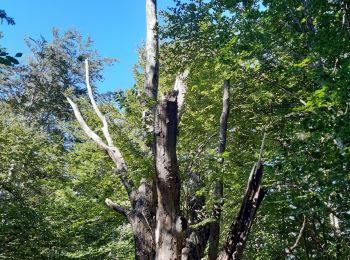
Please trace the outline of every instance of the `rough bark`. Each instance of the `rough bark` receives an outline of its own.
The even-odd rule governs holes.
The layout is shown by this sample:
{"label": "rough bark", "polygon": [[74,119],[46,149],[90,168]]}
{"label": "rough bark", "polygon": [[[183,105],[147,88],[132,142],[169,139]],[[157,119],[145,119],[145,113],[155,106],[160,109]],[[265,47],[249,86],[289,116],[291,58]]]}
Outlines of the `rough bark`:
{"label": "rough bark", "polygon": [[114,210],[128,219],[128,220],[131,225],[134,236],[135,250],[135,259],[154,259],[155,255],[154,231],[155,223],[155,205],[153,193],[152,189],[153,189],[152,185],[147,184],[145,181],[141,181],[141,184],[137,190],[132,191],[130,198],[131,202],[131,209],[126,209],[119,206],[115,203],[109,199],[106,199],[107,206]]}
{"label": "rough bark", "polygon": [[132,208],[128,216],[128,218],[133,230],[135,247],[135,255],[136,259],[155,259],[155,239],[154,235],[155,223],[155,201],[153,189],[153,185],[147,184],[146,182],[142,182],[138,189],[131,194]]}
{"label": "rough bark", "polygon": [[265,141],[265,133],[264,136],[261,148],[259,158],[257,162],[254,166],[252,170],[249,178],[247,187],[241,207],[238,215],[230,227],[226,242],[217,260],[242,259],[243,252],[245,247],[248,236],[257,211],[266,193],[262,188],[261,184],[263,173],[263,166],[262,157]]}
{"label": "rough bark", "polygon": [[178,126],[177,115],[178,111],[177,106],[176,94],[172,93],[165,96],[164,100],[159,104],[157,108],[155,130],[156,147],[155,151],[156,173],[157,204],[156,211],[156,228],[155,232],[156,248],[156,259],[162,260],[165,259],[179,259],[182,246],[183,229],[186,229],[187,223],[180,215],[180,177],[177,163],[176,146],[177,132]]}
{"label": "rough bark", "polygon": [[[223,183],[221,178],[215,182],[214,199],[217,201],[214,204],[213,213],[213,217],[215,221],[210,224],[210,228],[209,247],[208,256],[210,260],[214,260],[217,258],[219,245],[220,231],[220,223],[222,206],[223,192]],[[220,167],[223,163],[222,155],[225,151],[226,147],[227,133],[227,125],[229,113],[229,93],[230,85],[229,80],[225,80],[223,86],[223,97],[222,101],[223,101],[222,111],[220,119],[219,141],[218,146],[218,155],[220,158]]]}
{"label": "rough bark", "polygon": [[136,189],[135,189],[132,181],[128,178],[127,174],[128,168],[120,151],[113,143],[113,141],[109,133],[107,121],[105,117],[100,111],[93,96],[93,92],[89,80],[89,65],[87,60],[85,61],[86,69],[86,84],[90,101],[95,112],[103,124],[102,131],[107,143],[90,128],[85,121],[77,105],[69,98],[67,99],[73,110],[77,120],[88,137],[90,137],[101,149],[105,150],[116,166],[114,173],[118,175],[128,194],[131,208],[129,209],[118,205],[108,198],[105,201],[106,205],[128,219],[131,225],[134,234],[135,248],[135,255],[136,259],[154,259],[155,255],[154,231],[155,227],[155,193],[152,185],[149,185],[142,181],[140,186]]}

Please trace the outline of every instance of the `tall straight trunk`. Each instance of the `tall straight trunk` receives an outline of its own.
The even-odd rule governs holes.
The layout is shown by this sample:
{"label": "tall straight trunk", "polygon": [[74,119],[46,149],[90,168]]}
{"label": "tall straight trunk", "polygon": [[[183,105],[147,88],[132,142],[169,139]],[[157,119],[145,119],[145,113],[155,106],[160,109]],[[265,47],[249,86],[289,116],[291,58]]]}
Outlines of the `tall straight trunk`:
{"label": "tall straight trunk", "polygon": [[156,114],[155,134],[156,144],[155,154],[156,168],[157,207],[156,208],[156,228],[155,232],[156,248],[156,259],[161,260],[166,259],[171,260],[180,258],[182,246],[182,235],[183,231],[186,227],[187,223],[184,219],[180,217],[180,177],[177,162],[176,147],[176,143],[178,128],[178,122],[177,118],[178,112],[176,94],[168,94],[158,106]]}
{"label": "tall straight trunk", "polygon": [[[133,230],[135,243],[135,259],[154,259],[156,255],[156,241],[155,237],[156,217],[156,202],[157,198],[155,180],[149,183],[142,182],[138,189],[132,192],[130,198],[132,209],[129,214],[128,218]],[[145,81],[144,89],[146,97],[144,102],[145,110],[143,115],[145,142],[152,150],[154,156],[155,142],[153,132],[154,131],[155,109],[155,105],[157,101],[159,69],[158,51],[157,18],[157,0],[146,0],[146,58]]]}
{"label": "tall straight trunk", "polygon": [[[213,218],[216,220],[210,224],[210,228],[209,247],[208,256],[210,260],[214,260],[217,258],[218,252],[220,232],[220,223],[222,207],[223,191],[223,183],[221,177],[215,182],[214,198],[217,202],[214,204],[213,213]],[[219,141],[218,146],[218,154],[220,158],[220,167],[222,166],[223,162],[222,154],[224,153],[226,148],[227,132],[227,125],[229,113],[229,93],[230,85],[229,80],[224,80],[223,89],[223,96],[222,103],[223,101],[222,111],[220,119]]]}
{"label": "tall straight trunk", "polygon": [[157,0],[146,0],[146,17],[147,21],[146,36],[146,57],[145,90],[145,95],[153,100],[157,100],[158,86],[159,70],[158,49],[158,41],[157,28],[158,24],[157,17]]}
{"label": "tall straight trunk", "polygon": [[218,260],[242,259],[243,254],[249,233],[255,217],[257,211],[266,193],[261,187],[261,183],[263,174],[263,170],[262,155],[264,147],[265,141],[265,133],[264,135],[261,148],[259,158],[257,162],[254,166],[251,172],[248,182],[247,187],[241,207],[237,217],[230,227],[226,242],[218,258]]}
{"label": "tall straight trunk", "polygon": [[157,11],[157,0],[146,0],[146,44],[145,48],[146,54],[145,75],[144,90],[145,95],[145,99],[141,101],[142,105],[144,106],[144,110],[142,115],[143,135],[143,140],[147,147],[149,147],[154,154],[154,143],[154,135],[153,137],[155,114],[156,104],[158,95],[159,73],[159,59],[158,55],[159,51],[158,30]]}

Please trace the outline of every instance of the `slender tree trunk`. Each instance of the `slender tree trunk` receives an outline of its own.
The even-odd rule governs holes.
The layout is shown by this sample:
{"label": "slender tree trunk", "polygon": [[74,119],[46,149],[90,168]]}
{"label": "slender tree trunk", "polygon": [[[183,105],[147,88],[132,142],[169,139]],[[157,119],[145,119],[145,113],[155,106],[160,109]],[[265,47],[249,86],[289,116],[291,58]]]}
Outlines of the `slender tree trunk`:
{"label": "slender tree trunk", "polygon": [[157,28],[158,24],[157,17],[157,5],[156,0],[146,0],[146,17],[147,21],[146,42],[146,61],[145,86],[145,90],[146,96],[154,100],[157,100],[158,86],[159,71],[158,48],[158,41]]}
{"label": "slender tree trunk", "polygon": [[347,27],[345,28],[347,29],[349,33],[350,31],[350,24],[349,9],[349,5],[346,0],[342,0],[341,3],[341,8],[343,13],[342,22],[343,27]]}
{"label": "slender tree trunk", "polygon": [[142,102],[144,109],[142,116],[143,134],[143,139],[146,146],[150,148],[153,154],[155,149],[154,136],[153,137],[154,128],[155,112],[158,95],[159,73],[159,59],[158,55],[159,49],[158,37],[157,4],[157,0],[146,0],[146,47],[145,45],[146,53],[145,76],[144,88],[145,98]]}
{"label": "slender tree trunk", "polygon": [[156,259],[162,260],[167,259],[171,260],[179,259],[181,254],[183,231],[187,227],[187,223],[184,219],[180,217],[180,177],[177,163],[176,144],[178,125],[177,117],[178,113],[177,105],[176,94],[168,94],[158,106],[156,116],[155,132],[156,142],[155,156],[156,166],[157,203],[156,214],[156,228],[155,232],[156,248]]}
{"label": "slender tree trunk", "polygon": [[[215,220],[214,222],[210,224],[210,228],[209,247],[208,255],[210,260],[214,260],[217,258],[219,245],[220,231],[220,223],[223,199],[223,183],[221,177],[215,184],[214,196],[215,202],[213,210],[213,216]],[[227,125],[229,113],[229,93],[230,85],[229,80],[225,80],[223,86],[223,97],[222,101],[223,101],[222,111],[220,119],[219,141],[218,146],[218,154],[220,158],[220,168],[222,167],[223,161],[222,155],[225,151],[226,147],[227,131]]]}
{"label": "slender tree trunk", "polygon": [[[157,198],[155,181],[155,180],[148,185],[144,180],[139,187],[131,193],[130,198],[132,209],[128,217],[133,230],[135,243],[135,255],[136,259],[155,259],[156,253],[156,240],[155,236],[156,220],[156,208]],[[155,117],[155,108],[157,100],[159,75],[158,45],[157,24],[157,0],[146,0],[146,60],[145,83],[144,87],[146,98],[147,98],[144,103],[145,109],[143,116],[145,135],[145,143],[151,148],[154,156],[155,150],[155,139],[153,134]]]}

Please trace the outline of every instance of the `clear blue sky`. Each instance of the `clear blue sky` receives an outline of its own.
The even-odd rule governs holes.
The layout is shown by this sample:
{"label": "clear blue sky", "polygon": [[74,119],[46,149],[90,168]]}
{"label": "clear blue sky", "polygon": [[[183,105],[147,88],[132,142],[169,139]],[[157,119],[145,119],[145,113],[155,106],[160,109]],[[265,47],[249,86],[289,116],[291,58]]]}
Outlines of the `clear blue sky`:
{"label": "clear blue sky", "polygon": [[[98,85],[99,89],[103,92],[108,90],[123,89],[133,86],[133,76],[131,70],[137,59],[137,48],[145,38],[146,25],[145,22],[145,0],[101,0],[97,1],[93,0],[1,0],[0,8],[6,11],[9,16],[15,18],[16,26],[9,26],[4,23],[0,26],[0,30],[5,35],[1,40],[1,46],[6,48],[12,54],[18,52],[29,53],[23,40],[25,36],[29,36],[33,38],[37,38],[41,35],[50,40],[51,36],[51,28],[56,27],[63,31],[71,28],[75,28],[84,36],[90,34],[94,42],[94,47],[103,56],[118,58],[119,63],[112,67],[107,67],[104,74],[105,80]],[[172,0],[158,0],[158,10],[164,9],[168,6],[172,5]]]}

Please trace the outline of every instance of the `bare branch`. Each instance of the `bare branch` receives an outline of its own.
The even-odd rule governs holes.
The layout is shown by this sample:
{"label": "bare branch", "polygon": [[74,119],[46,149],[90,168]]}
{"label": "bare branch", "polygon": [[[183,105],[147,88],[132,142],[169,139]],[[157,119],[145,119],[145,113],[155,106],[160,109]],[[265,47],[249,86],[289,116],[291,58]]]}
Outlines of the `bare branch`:
{"label": "bare branch", "polygon": [[88,126],[83,118],[81,113],[78,107],[71,99],[67,97],[67,99],[71,106],[74,112],[76,118],[79,123],[88,137],[89,137],[101,148],[106,151],[109,156],[116,165],[116,172],[118,172],[120,179],[129,195],[132,188],[132,182],[128,180],[124,173],[127,172],[127,167],[123,157],[119,149],[114,145],[111,137],[108,130],[108,124],[106,119],[104,115],[100,111],[93,96],[93,92],[92,88],[90,84],[89,75],[89,66],[87,58],[85,61],[86,75],[86,83],[89,97],[94,110],[97,115],[102,122],[103,125],[102,130],[108,144],[107,144]]}
{"label": "bare branch", "polygon": [[89,97],[94,110],[97,115],[102,122],[103,123],[103,127],[102,130],[105,137],[109,146],[114,146],[113,143],[113,142],[108,130],[108,125],[105,117],[100,111],[96,103],[93,95],[93,91],[90,83],[89,68],[89,66],[88,59],[85,60],[86,80],[86,84],[88,92]]}
{"label": "bare branch", "polygon": [[305,218],[305,214],[303,218],[303,222],[298,235],[296,240],[292,246],[287,249],[286,250],[285,254],[290,254],[295,250],[299,243],[304,231],[307,221],[306,216]]}
{"label": "bare branch", "polygon": [[70,104],[72,108],[74,113],[77,120],[88,137],[89,137],[103,149],[107,151],[109,150],[108,145],[106,145],[103,141],[98,135],[94,133],[86,123],[82,116],[80,111],[78,107],[71,99],[67,97],[67,99]]}
{"label": "bare branch", "polygon": [[111,200],[108,197],[105,201],[106,205],[110,208],[114,210],[122,215],[126,217],[128,217],[128,216],[130,212],[129,210],[124,208],[124,207],[119,206]]}
{"label": "bare branch", "polygon": [[220,125],[218,151],[218,152],[220,156],[225,152],[227,135],[227,128],[229,112],[230,105],[229,102],[230,96],[229,92],[230,88],[230,84],[229,80],[224,80],[223,89],[223,96],[222,101],[223,103],[222,108],[222,112],[220,118]]}
{"label": "bare branch", "polygon": [[[215,202],[213,206],[213,210],[212,215],[216,221],[210,224],[209,248],[208,253],[209,259],[212,260],[216,259],[218,254],[219,239],[220,233],[220,223],[222,207],[223,189],[223,183],[221,175],[215,182],[214,195]],[[223,87],[222,108],[222,112],[220,118],[219,140],[218,145],[218,154],[220,158],[220,164],[223,164],[224,161],[222,156],[226,149],[227,133],[228,120],[230,107],[230,84],[229,80],[224,80]]]}

